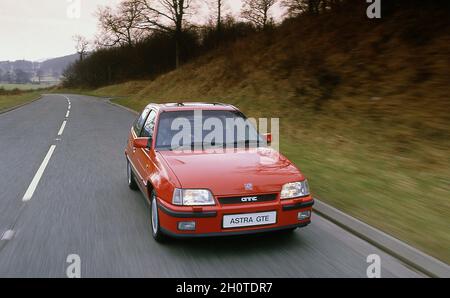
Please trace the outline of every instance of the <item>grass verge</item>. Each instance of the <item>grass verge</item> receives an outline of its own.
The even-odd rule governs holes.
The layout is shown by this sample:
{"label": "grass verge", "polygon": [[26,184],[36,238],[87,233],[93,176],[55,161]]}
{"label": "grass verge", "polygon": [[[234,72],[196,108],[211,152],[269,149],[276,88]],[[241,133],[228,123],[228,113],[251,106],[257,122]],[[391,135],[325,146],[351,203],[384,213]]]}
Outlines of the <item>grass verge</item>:
{"label": "grass verge", "polygon": [[4,111],[6,110],[32,101],[40,96],[41,92],[35,91],[31,91],[33,92],[21,92],[17,94],[0,94],[0,112]]}

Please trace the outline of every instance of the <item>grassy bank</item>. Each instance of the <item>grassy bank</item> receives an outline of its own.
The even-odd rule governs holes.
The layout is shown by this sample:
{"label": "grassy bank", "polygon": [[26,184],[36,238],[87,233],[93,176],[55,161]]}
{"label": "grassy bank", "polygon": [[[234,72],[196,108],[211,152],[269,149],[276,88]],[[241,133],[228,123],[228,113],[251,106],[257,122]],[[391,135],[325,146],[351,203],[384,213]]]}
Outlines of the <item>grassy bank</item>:
{"label": "grassy bank", "polygon": [[40,96],[40,92],[36,91],[31,91],[33,92],[17,92],[17,94],[4,94],[0,93],[0,112],[31,101],[39,97]]}

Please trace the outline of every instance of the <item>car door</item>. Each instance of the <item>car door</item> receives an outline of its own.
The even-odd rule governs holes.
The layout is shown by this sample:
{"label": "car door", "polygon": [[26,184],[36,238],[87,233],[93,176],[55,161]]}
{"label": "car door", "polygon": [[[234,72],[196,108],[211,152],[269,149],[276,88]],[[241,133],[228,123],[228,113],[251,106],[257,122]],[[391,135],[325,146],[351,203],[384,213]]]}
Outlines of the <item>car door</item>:
{"label": "car door", "polygon": [[138,149],[133,146],[133,142],[135,138],[139,137],[140,134],[151,109],[146,107],[138,118],[137,118],[132,127],[130,135],[128,142],[128,157],[131,164],[134,172],[135,172],[138,184],[142,187],[142,168],[140,167]]}
{"label": "car door", "polygon": [[[145,189],[147,181],[146,178],[153,169],[153,163],[151,160],[151,153],[154,152],[152,148],[137,148],[135,152],[136,160],[138,164],[136,166],[138,167],[142,177],[141,186]],[[155,122],[157,113],[154,109],[150,109],[148,116],[140,132],[139,137],[153,138]],[[151,141],[148,143],[150,144],[153,142]]]}

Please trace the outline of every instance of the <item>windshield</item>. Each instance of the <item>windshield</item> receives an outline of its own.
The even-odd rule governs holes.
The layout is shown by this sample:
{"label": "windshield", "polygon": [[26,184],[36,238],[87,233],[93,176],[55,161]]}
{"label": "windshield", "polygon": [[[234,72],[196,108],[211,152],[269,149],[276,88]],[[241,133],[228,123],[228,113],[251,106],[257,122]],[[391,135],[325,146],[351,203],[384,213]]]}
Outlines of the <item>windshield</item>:
{"label": "windshield", "polygon": [[244,115],[240,111],[217,110],[189,110],[187,111],[174,111],[161,113],[159,119],[156,143],[156,150],[163,150],[192,149],[221,148],[257,147],[265,143],[258,133],[256,129]]}

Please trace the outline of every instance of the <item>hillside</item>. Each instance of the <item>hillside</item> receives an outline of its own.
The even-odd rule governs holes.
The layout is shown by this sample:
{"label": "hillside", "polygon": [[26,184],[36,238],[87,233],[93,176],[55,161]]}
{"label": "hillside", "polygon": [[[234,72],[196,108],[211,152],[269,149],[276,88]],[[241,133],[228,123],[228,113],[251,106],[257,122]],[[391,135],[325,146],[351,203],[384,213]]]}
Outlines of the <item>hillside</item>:
{"label": "hillside", "polygon": [[55,58],[48,59],[44,61],[40,62],[35,62],[26,60],[8,61],[0,61],[0,82],[10,80],[14,81],[14,73],[18,70],[24,71],[29,74],[29,77],[35,80],[39,70],[41,73],[41,77],[49,77],[46,79],[58,80],[59,78],[67,67],[78,59],[78,54],[69,55]]}
{"label": "hillside", "polygon": [[70,54],[72,55],[68,55],[60,57],[44,60],[40,65],[40,68],[44,73],[49,74],[58,73],[56,74],[61,75],[66,68],[72,63],[79,59],[79,55],[77,54]]}
{"label": "hillside", "polygon": [[428,13],[417,13],[417,9],[403,9],[395,11],[379,20],[366,20],[364,7],[344,9],[338,14],[311,17],[306,16],[286,22],[271,32],[257,34],[205,55],[175,71],[162,75],[152,81],[134,81],[107,87],[89,92],[101,96],[116,96],[117,103],[139,110],[149,102],[180,101],[220,101],[234,104],[251,117],[281,117],[281,150],[296,163],[309,178],[313,193],[323,200],[445,261],[450,263],[450,186],[450,129],[450,27],[448,10],[435,9],[425,6],[421,10],[428,9]]}

